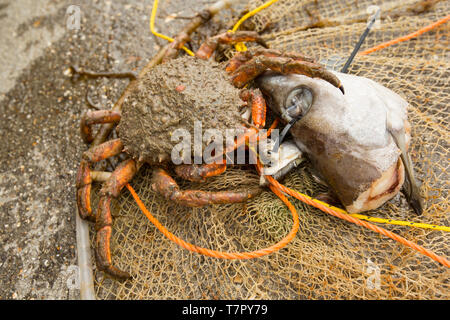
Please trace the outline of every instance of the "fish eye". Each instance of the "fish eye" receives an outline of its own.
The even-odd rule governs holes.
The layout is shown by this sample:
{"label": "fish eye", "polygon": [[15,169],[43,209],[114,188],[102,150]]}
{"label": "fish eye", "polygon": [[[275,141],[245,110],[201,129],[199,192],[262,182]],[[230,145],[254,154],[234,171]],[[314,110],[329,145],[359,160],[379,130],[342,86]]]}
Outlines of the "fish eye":
{"label": "fish eye", "polygon": [[286,100],[285,105],[285,112],[287,117],[294,118],[298,118],[304,116],[309,110],[312,104],[313,100],[313,95],[310,89],[306,87],[300,87],[291,91]]}

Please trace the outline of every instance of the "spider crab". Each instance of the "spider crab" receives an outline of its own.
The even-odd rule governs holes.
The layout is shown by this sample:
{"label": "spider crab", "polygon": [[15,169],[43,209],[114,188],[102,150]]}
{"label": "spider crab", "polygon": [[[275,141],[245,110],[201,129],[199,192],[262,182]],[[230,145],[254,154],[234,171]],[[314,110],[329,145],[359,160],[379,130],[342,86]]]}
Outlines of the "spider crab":
{"label": "spider crab", "polygon": [[[232,44],[245,41],[254,41],[266,47],[261,37],[255,32],[240,31],[233,33],[227,32],[208,39],[199,49],[194,57],[188,56],[169,61],[157,66],[138,80],[138,84],[123,105],[122,112],[107,110],[88,111],[81,119],[81,134],[87,144],[93,140],[92,125],[103,123],[118,124],[117,130],[119,138],[107,141],[91,148],[83,154],[76,181],[78,210],[81,217],[95,222],[96,236],[96,262],[99,269],[117,278],[129,278],[130,274],[115,267],[112,262],[110,248],[110,240],[112,232],[112,219],[110,207],[112,199],[118,196],[125,185],[130,182],[143,163],[147,163],[154,167],[152,175],[152,188],[168,200],[194,207],[215,204],[243,202],[261,191],[259,186],[253,190],[208,192],[196,190],[182,190],[168,172],[172,166],[179,177],[193,181],[199,181],[223,173],[226,169],[226,163],[194,165],[185,164],[174,166],[170,161],[170,135],[173,128],[192,125],[184,119],[202,119],[213,114],[211,123],[221,130],[233,125],[242,124],[234,115],[240,116],[238,107],[245,105],[251,110],[251,124],[258,128],[264,127],[266,115],[266,103],[260,89],[241,89],[268,69],[283,74],[301,74],[309,77],[322,79],[343,92],[343,88],[338,78],[319,64],[308,58],[298,54],[287,54],[268,49],[260,49],[242,54],[238,54],[230,60],[225,69],[210,59],[219,44]],[[90,202],[92,181],[102,181],[91,168],[98,162],[122,153],[127,154],[129,158],[120,163],[105,181],[101,189],[97,212],[94,215]],[[221,116],[224,112],[230,116]]]}

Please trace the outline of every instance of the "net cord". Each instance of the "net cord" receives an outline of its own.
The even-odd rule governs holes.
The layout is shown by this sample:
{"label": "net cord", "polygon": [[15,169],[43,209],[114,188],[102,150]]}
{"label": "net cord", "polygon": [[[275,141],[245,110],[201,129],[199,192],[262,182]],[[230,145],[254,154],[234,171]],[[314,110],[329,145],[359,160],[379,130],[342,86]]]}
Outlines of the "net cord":
{"label": "net cord", "polygon": [[[364,221],[362,219],[368,220],[369,217],[361,215],[349,214],[342,210],[328,205],[322,202],[304,195],[297,191],[288,188],[284,186],[270,176],[265,177],[270,183],[270,188],[288,207],[292,214],[294,223],[290,233],[278,243],[268,248],[250,252],[237,253],[229,252],[222,252],[199,247],[188,243],[174,235],[163,226],[158,220],[151,215],[132,187],[128,183],[126,186],[132,195],[141,210],[154,225],[168,238],[183,247],[191,251],[197,252],[208,256],[227,259],[248,259],[262,256],[278,250],[285,246],[294,238],[299,226],[298,215],[295,208],[281,192],[288,194],[305,203],[315,207],[322,211],[347,221],[367,228],[378,233],[382,234],[411,248],[450,268],[450,262],[444,257],[439,256],[432,252],[396,234],[385,229]],[[450,19],[449,15],[415,32],[403,37],[397,38],[361,52],[360,55],[366,55],[376,51],[401,42],[409,40],[435,28],[445,23]],[[404,221],[394,221],[390,219],[370,218],[377,222],[413,226],[445,231],[450,231],[448,227],[423,224]],[[235,32],[243,22],[252,16],[276,2],[279,0],[270,0],[245,15],[236,23],[231,31]],[[153,34],[173,43],[174,39],[159,33],[155,31],[154,24],[158,4],[158,0],[154,0],[150,22],[150,29]],[[235,48],[239,51],[246,51],[247,49],[243,43],[238,43]],[[182,48],[190,55],[194,57],[194,53],[185,47]],[[361,38],[364,39],[370,29],[370,26]]]}

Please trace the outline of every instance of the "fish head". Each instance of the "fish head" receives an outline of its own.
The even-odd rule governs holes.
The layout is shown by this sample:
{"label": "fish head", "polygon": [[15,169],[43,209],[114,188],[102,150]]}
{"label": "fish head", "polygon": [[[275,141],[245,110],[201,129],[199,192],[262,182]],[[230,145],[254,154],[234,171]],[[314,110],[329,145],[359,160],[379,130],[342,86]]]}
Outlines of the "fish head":
{"label": "fish head", "polygon": [[[345,94],[325,80],[294,74],[284,74],[268,71],[256,79],[256,85],[263,93],[271,110],[279,117],[286,122],[297,120],[290,130],[293,139],[302,152],[310,159],[312,164],[334,191],[348,211],[360,212],[376,208],[396,195],[402,187],[405,176],[405,165],[399,156],[407,151],[411,134],[405,128],[409,127],[407,120],[407,101],[389,89],[367,78],[334,72],[341,81],[345,89]],[[401,134],[405,139],[394,139]],[[408,179],[413,170],[408,168]],[[401,145],[397,144],[401,140]]]}

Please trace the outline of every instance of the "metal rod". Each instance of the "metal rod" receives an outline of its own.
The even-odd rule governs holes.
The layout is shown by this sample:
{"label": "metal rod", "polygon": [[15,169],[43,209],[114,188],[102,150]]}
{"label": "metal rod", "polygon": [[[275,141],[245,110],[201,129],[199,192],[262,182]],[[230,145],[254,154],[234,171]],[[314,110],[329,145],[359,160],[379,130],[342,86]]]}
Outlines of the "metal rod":
{"label": "metal rod", "polygon": [[81,219],[77,211],[75,212],[76,218],[76,228],[77,250],[79,272],[80,296],[81,300],[94,300],[96,299],[94,287],[93,274],[89,234],[89,228],[87,222]]}
{"label": "metal rod", "polygon": [[280,135],[276,140],[274,146],[272,150],[273,153],[277,153],[279,148],[285,137],[290,129],[300,118],[299,116],[299,118],[295,118],[290,121],[285,127],[282,131]]}
{"label": "metal rod", "polygon": [[361,36],[358,42],[350,56],[341,71],[343,73],[347,73],[349,67],[357,53],[361,47],[365,39],[369,33],[377,18],[379,17],[381,10],[379,7],[378,9],[374,16],[373,16],[364,32]]}

